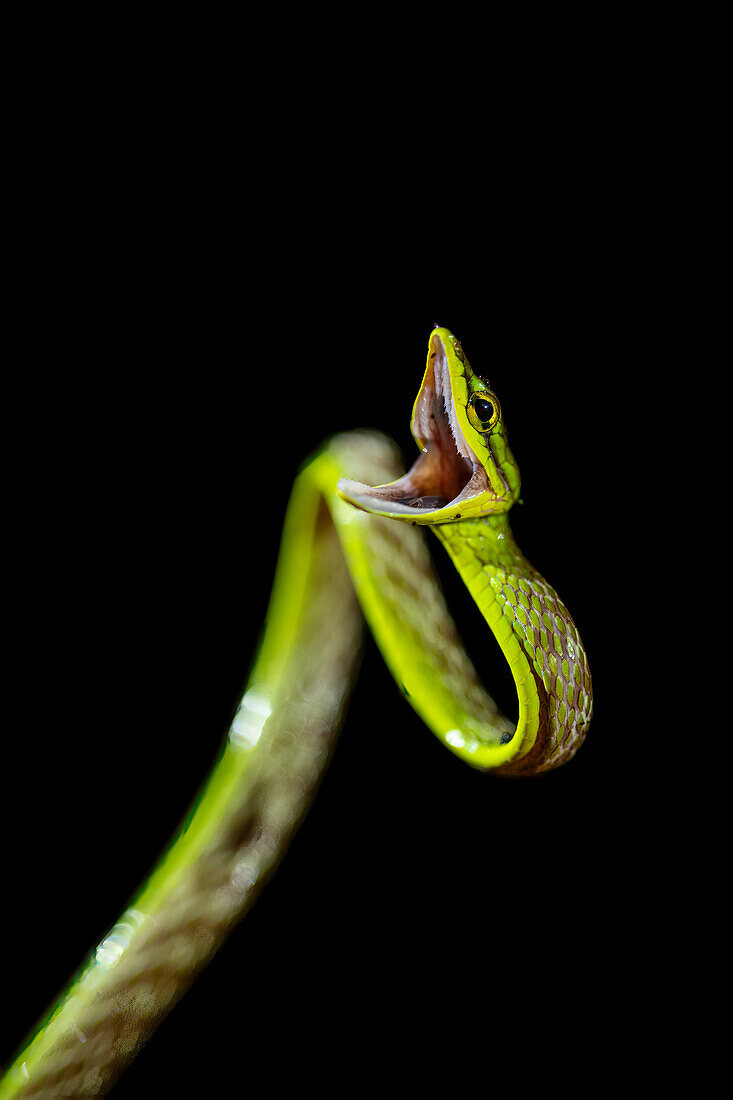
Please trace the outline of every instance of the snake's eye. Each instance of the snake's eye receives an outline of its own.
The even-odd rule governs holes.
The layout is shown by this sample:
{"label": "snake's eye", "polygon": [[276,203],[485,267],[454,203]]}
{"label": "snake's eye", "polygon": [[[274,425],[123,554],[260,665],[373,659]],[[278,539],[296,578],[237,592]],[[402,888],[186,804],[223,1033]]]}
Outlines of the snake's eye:
{"label": "snake's eye", "polygon": [[484,433],[488,431],[496,424],[499,414],[499,408],[497,399],[474,393],[467,407],[467,417],[472,427],[479,432]]}

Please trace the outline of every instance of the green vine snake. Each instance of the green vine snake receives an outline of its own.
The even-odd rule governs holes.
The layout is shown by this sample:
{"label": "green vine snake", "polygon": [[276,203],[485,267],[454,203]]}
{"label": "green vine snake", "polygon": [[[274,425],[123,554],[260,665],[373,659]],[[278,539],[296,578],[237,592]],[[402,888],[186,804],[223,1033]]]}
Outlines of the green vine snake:
{"label": "green vine snake", "polygon": [[[500,401],[486,380],[473,371],[456,337],[437,326],[430,335],[427,365],[413,410],[411,428],[421,453],[408,473],[401,475],[395,444],[376,432],[335,435],[300,471],[292,491],[261,647],[220,756],[179,833],[129,907],[91,955],[0,1080],[0,1097],[102,1096],[250,906],[286,848],[308,806],[336,739],[356,672],[364,618],[398,684],[423,721],[450,750],[475,768],[506,774],[532,774],[555,768],[573,755],[586,735],[592,712],[591,680],[586,655],[572,618],[554,590],[520,553],[511,532],[507,514],[519,495],[520,475],[509,447]],[[443,544],[504,654],[517,687],[518,721],[507,719],[484,689],[459,640],[420,530],[425,525]]]}

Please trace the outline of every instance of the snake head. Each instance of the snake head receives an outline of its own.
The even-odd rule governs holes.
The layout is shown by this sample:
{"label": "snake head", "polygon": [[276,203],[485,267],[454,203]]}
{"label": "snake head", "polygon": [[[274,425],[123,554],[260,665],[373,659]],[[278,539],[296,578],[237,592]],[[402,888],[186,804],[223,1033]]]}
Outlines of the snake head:
{"label": "snake head", "polygon": [[426,369],[413,409],[411,431],[422,452],[406,475],[391,483],[374,487],[345,479],[338,482],[338,495],[349,504],[368,512],[418,524],[433,525],[508,511],[518,497],[520,486],[519,470],[507,443],[500,403],[489,384],[473,371],[456,337],[445,328],[436,327],[430,336]]}

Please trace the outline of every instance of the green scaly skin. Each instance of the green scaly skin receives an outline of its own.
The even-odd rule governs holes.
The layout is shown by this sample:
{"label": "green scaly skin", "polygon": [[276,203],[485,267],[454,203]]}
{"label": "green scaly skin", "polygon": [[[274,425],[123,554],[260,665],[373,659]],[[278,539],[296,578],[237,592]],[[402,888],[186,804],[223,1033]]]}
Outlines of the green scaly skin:
{"label": "green scaly skin", "polygon": [[[451,436],[442,448],[457,450],[459,444],[487,476],[471,496],[417,512],[400,501],[412,495],[414,476],[373,488],[350,481],[338,484],[342,498],[372,514],[406,523],[429,526],[446,549],[502,649],[513,674],[519,702],[519,719],[510,731],[501,717],[492,721],[476,714],[458,715],[449,729],[436,723],[434,708],[415,705],[426,722],[449,748],[475,767],[492,768],[506,774],[531,774],[550,770],[570,758],[581,744],[591,720],[592,687],[586,654],[571,616],[551,585],[532,567],[516,545],[508,521],[508,511],[519,496],[521,481],[518,466],[510,449],[499,402],[488,382],[473,371],[459,342],[447,329],[436,328],[431,337],[425,374],[413,411],[412,432],[423,453],[430,450],[433,414],[451,406]],[[488,425],[480,425],[472,408],[476,398],[490,401],[495,412]],[[435,397],[437,363],[450,383],[450,395],[441,399]],[[392,642],[374,633],[384,653]]]}
{"label": "green scaly skin", "polygon": [[571,615],[556,593],[517,548],[505,514],[480,520],[469,520],[434,528],[495,636],[512,670],[519,699],[519,719],[515,736],[527,750],[497,769],[504,773],[534,774],[555,768],[573,755],[585,736],[592,713],[592,690],[587,658]]}
{"label": "green scaly skin", "polygon": [[[571,617],[554,591],[518,551],[506,515],[519,492],[519,471],[509,449],[498,400],[486,382],[474,374],[457,340],[445,329],[435,329],[430,340],[425,376],[413,412],[413,432],[423,452],[412,472],[399,478],[399,461],[392,442],[374,432],[336,436],[302,470],[292,491],[262,646],[219,759],[175,840],[113,929],[97,947],[0,1080],[0,1099],[103,1095],[256,898],[281,857],[313,797],[339,731],[358,665],[363,613],[392,672],[414,709],[450,750],[476,768],[528,775],[556,767],[577,751],[591,716],[591,684],[586,657]],[[484,689],[459,640],[418,527],[429,526],[444,545],[502,649],[515,679],[519,706],[518,722],[507,719]],[[473,478],[458,500],[444,496],[456,489],[455,463],[465,473],[473,461]],[[491,422],[477,419],[477,408],[492,408]],[[418,505],[404,504],[418,488],[423,496]]]}

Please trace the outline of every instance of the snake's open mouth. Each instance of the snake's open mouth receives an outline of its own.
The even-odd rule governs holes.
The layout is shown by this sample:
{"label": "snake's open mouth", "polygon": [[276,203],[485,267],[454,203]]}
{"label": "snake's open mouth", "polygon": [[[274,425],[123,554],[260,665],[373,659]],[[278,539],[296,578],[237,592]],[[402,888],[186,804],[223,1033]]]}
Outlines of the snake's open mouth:
{"label": "snake's open mouth", "polygon": [[412,425],[413,434],[423,450],[411,469],[400,479],[387,485],[373,487],[344,479],[339,482],[338,489],[341,496],[353,505],[368,511],[400,515],[433,512],[458,504],[488,490],[489,481],[485,470],[466,441],[456,415],[448,364],[441,340],[435,336],[431,342],[430,362],[415,406]]}

